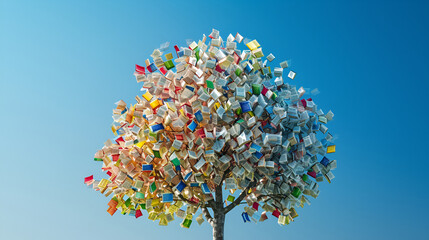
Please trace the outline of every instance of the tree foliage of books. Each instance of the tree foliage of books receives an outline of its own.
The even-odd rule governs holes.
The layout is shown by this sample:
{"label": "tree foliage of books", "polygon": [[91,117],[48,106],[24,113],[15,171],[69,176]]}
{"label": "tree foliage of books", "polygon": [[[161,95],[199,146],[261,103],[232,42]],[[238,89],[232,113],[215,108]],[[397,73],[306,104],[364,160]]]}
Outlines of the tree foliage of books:
{"label": "tree foliage of books", "polygon": [[[85,178],[85,183],[106,196],[111,196],[107,211],[112,215],[119,210],[121,214],[134,216],[138,218],[144,215],[149,219],[165,226],[176,218],[180,218],[182,227],[189,228],[194,219],[201,225],[205,220],[213,227],[213,239],[223,239],[225,215],[240,203],[245,205],[241,218],[246,222],[265,221],[271,214],[280,225],[290,224],[298,215],[295,208],[309,204],[308,196],[316,198],[319,194],[318,183],[325,178],[329,183],[334,177],[331,171],[336,168],[336,160],[330,160],[324,155],[335,152],[333,138],[326,125],[335,115],[330,111],[325,114],[311,98],[304,99],[305,90],[291,85],[296,75],[293,71],[283,74],[289,66],[286,60],[273,69],[268,66],[275,58],[271,53],[265,58],[258,42],[245,39],[239,34],[231,35],[224,41],[214,28],[212,33],[198,42],[189,42],[187,47],[174,46],[173,53],[162,53],[169,49],[169,42],[152,52],[152,61],[146,60],[145,67],[136,65],[135,75],[138,83],[142,83],[142,96],[136,96],[137,103],[128,106],[121,99],[113,111],[113,123],[111,128],[116,137],[106,142],[101,150],[97,151],[94,160],[103,162],[102,170],[109,176],[98,181],[91,176]],[[239,50],[238,45],[244,42],[247,50]]]}

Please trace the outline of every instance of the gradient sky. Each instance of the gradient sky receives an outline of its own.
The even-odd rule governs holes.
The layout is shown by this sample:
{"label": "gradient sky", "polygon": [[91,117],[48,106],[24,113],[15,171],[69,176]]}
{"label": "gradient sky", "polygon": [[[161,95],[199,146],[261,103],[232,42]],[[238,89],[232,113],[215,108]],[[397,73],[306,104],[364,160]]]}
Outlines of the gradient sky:
{"label": "gradient sky", "polygon": [[299,216],[293,224],[280,227],[271,215],[266,222],[255,224],[243,223],[240,215],[242,208],[233,210],[227,217],[226,239],[388,239],[429,239],[428,203],[429,199],[426,174],[428,167],[428,129],[429,51],[429,7],[427,1],[310,1],[296,0],[274,1],[147,1],[40,1],[0,0],[0,103],[2,127],[0,169],[1,194],[0,201],[0,239],[183,239],[211,239],[211,227],[206,223],[199,227],[195,221],[189,230],[181,228],[178,219],[165,228],[147,219],[147,213],[140,219],[116,214],[112,217],[106,212],[108,199],[83,185],[83,178],[89,175],[102,176],[100,163],[92,160],[94,154],[112,134],[110,130],[112,110],[120,99],[132,104],[140,88],[133,75],[134,64],[143,64],[155,48],[166,41],[183,46],[188,38],[196,41],[216,27],[224,38],[237,32],[249,39],[257,39],[266,54],[271,52],[280,60],[290,60],[290,68],[298,73],[292,84],[321,91],[313,99],[326,112],[331,108],[336,117],[328,126],[336,136],[338,168],[334,172],[336,177],[332,184],[322,183],[320,196],[303,209],[298,209]]}

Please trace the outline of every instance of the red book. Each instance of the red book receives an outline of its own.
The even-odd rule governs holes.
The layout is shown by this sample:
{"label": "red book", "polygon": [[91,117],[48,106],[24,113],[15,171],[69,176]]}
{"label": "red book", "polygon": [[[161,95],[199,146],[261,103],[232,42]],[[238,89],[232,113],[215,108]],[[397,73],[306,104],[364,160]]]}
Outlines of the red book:
{"label": "red book", "polygon": [[112,156],[112,160],[116,162],[116,160],[117,162],[119,158],[119,154],[114,154],[116,155],[110,155]]}
{"label": "red book", "polygon": [[89,176],[84,178],[84,183],[88,185],[90,185],[93,181],[93,175]]}
{"label": "red book", "polygon": [[162,67],[159,69],[162,74],[165,75],[167,72],[166,68],[164,67]]}
{"label": "red book", "polygon": [[225,71],[225,70],[222,69],[219,64],[217,64],[215,70],[221,73]]}
{"label": "red book", "polygon": [[253,210],[254,208],[257,212],[258,210],[259,203],[257,202],[253,202],[253,206],[252,204]]}
{"label": "red book", "polygon": [[93,175],[87,177],[85,177],[84,180],[86,182],[93,180]]}
{"label": "red book", "polygon": [[279,218],[280,214],[280,210],[279,212],[277,209],[271,214],[277,218]]}
{"label": "red book", "polygon": [[314,178],[316,178],[316,172],[314,171],[310,171],[312,172],[307,172],[308,175]]}
{"label": "red book", "polygon": [[118,138],[115,140],[119,145],[119,142],[125,142],[123,138],[122,137],[122,136]]}
{"label": "red book", "polygon": [[263,88],[261,92],[261,94],[265,95],[268,91],[268,90],[264,85]]}
{"label": "red book", "polygon": [[136,64],[135,71],[141,74],[145,74],[145,68]]}
{"label": "red book", "polygon": [[135,216],[137,218],[138,218],[142,216],[143,215],[140,209],[138,209],[137,211],[136,209]]}

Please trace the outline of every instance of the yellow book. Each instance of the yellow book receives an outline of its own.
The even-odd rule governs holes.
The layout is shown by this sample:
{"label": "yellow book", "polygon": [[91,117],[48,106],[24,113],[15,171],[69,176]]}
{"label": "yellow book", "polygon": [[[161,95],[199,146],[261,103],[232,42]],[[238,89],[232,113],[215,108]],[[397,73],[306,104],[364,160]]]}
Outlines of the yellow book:
{"label": "yellow book", "polygon": [[174,59],[173,58],[173,57],[172,53],[167,53],[169,54],[165,54],[165,58],[168,60]]}
{"label": "yellow book", "polygon": [[151,102],[150,105],[152,108],[153,109],[154,109],[160,106],[161,104],[159,100],[155,100]]}
{"label": "yellow book", "polygon": [[259,43],[255,40],[254,40],[250,42],[245,45],[252,51],[256,49],[260,46]]}
{"label": "yellow book", "polygon": [[145,91],[147,92],[142,95],[147,101],[150,101],[151,100],[153,96],[151,95],[149,91]]}
{"label": "yellow book", "polygon": [[100,189],[104,189],[110,181],[106,179],[102,179],[99,183],[98,186]]}
{"label": "yellow book", "polygon": [[335,149],[336,145],[330,145],[332,146],[328,146],[327,149],[327,153],[335,153]]}

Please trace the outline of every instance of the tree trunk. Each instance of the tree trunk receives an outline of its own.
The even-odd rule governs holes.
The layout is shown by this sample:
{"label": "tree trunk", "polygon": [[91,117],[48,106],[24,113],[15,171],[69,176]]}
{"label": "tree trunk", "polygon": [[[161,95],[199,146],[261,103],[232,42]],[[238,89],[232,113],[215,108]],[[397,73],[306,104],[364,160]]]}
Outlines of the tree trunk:
{"label": "tree trunk", "polygon": [[225,218],[225,214],[223,213],[216,212],[214,213],[213,224],[213,240],[224,240],[224,230]]}

